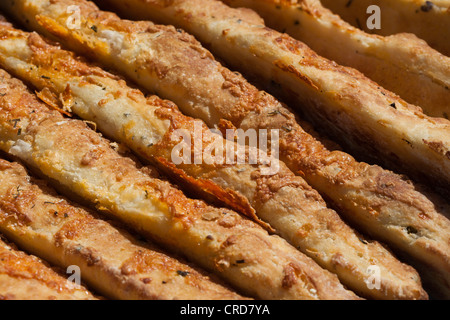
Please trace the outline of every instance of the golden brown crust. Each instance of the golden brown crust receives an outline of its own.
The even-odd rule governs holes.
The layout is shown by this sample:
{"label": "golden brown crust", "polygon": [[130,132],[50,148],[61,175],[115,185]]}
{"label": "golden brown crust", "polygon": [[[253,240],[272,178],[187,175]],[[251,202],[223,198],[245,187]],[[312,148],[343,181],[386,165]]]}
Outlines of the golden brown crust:
{"label": "golden brown crust", "polygon": [[[266,299],[357,299],[356,295],[345,289],[339,282],[336,276],[320,268],[316,263],[276,236],[269,236],[266,231],[251,221],[243,218],[233,211],[209,207],[204,202],[189,199],[169,184],[151,177],[136,168],[136,162],[120,156],[110,148],[109,143],[80,121],[65,119],[55,111],[50,111],[28,92],[23,84],[1,71],[2,83],[6,85],[4,95],[0,97],[0,148],[18,157],[51,179],[56,180],[66,188],[107,213],[125,222],[136,230],[169,248],[178,251],[205,268],[214,272],[248,295]],[[282,286],[285,266],[293,264],[297,269],[295,281],[288,289]],[[20,118],[20,136],[12,120]],[[422,292],[418,291],[418,297],[422,297]]]}
{"label": "golden brown crust", "polygon": [[[448,228],[449,206],[441,199],[436,198],[419,186],[377,166],[370,166],[366,164],[357,162],[349,155],[339,151],[330,152],[310,136],[299,130],[294,118],[280,112],[270,118],[266,118],[260,126],[289,127],[294,129],[280,141],[280,149],[285,151],[283,160],[294,171],[305,177],[310,184],[319,190],[350,220],[370,234],[411,253],[413,257],[418,257],[415,262],[428,280],[433,279],[434,285],[444,296],[448,295],[449,281],[447,276],[449,268],[449,247]],[[438,152],[444,152],[442,143],[429,144],[426,140],[423,142]],[[420,230],[421,238],[417,241],[417,234],[408,233],[408,229]],[[308,13],[320,16],[320,12],[311,9]],[[441,272],[430,271],[430,265],[441,270]],[[251,127],[259,126],[256,122],[247,126]],[[395,231],[390,228],[394,225],[398,226]],[[354,190],[362,190],[356,194]],[[272,4],[272,0],[266,0]]]}
{"label": "golden brown crust", "polygon": [[[160,14],[161,19],[168,16],[166,22],[170,22],[196,33],[197,37],[210,46],[213,50],[238,68],[259,77],[269,89],[282,95],[288,100],[298,105],[303,105],[302,112],[320,128],[339,139],[345,146],[356,153],[364,154],[386,164],[416,176],[420,173],[439,181],[443,187],[448,185],[450,160],[446,156],[450,150],[447,131],[450,126],[449,120],[429,118],[423,115],[420,108],[406,103],[395,95],[369,80],[356,70],[340,66],[319,56],[303,44],[287,36],[253,23],[246,21],[246,14],[241,11],[222,6],[216,1],[196,1],[175,3],[164,9],[165,14]],[[442,142],[445,147],[438,152],[422,141],[430,139],[437,143]],[[218,20],[211,18],[212,12],[220,11],[224,12],[228,9],[228,19]],[[210,98],[215,102],[219,102],[224,95]],[[415,123],[416,130],[411,129],[410,122]],[[239,47],[239,57],[233,54]],[[401,167],[398,163],[399,158],[403,160]],[[181,102],[173,99],[181,107]],[[221,33],[226,28],[226,35]]]}
{"label": "golden brown crust", "polygon": [[[133,7],[128,8],[129,14],[146,14],[150,17],[179,25],[193,32],[206,43],[217,46],[217,52],[232,58],[235,45],[241,45],[238,40],[241,33],[231,35],[229,27],[224,39],[219,23],[215,23],[216,29],[208,27],[208,12],[219,12],[221,17],[228,11],[228,16],[241,17],[226,26],[251,33],[242,44],[244,52],[248,41],[254,37],[259,36],[255,41],[261,48],[254,46],[249,53],[257,49],[264,55],[264,48],[268,45],[267,53],[282,49],[281,55],[294,58],[298,55],[302,57],[301,66],[318,70],[320,74],[334,79],[338,88],[330,92],[330,98],[323,93],[319,95],[325,105],[344,104],[366,105],[368,100],[382,110],[383,118],[367,126],[362,125],[364,119],[369,120],[373,114],[363,118],[347,117],[345,112],[338,117],[325,111],[313,113],[314,105],[308,111],[312,120],[320,114],[320,120],[332,135],[349,137],[344,141],[356,151],[369,148],[368,154],[395,167],[401,157],[410,167],[402,166],[402,170],[406,170],[415,175],[419,172],[435,178],[445,186],[446,182],[448,144],[446,134],[449,123],[445,120],[424,117],[419,108],[405,103],[389,91],[384,90],[355,70],[338,66],[318,56],[304,45],[288,37],[255,25],[249,31],[247,25],[241,22],[248,18],[248,11],[232,10],[215,1],[199,4],[195,1],[162,3],[157,1],[143,3],[136,1]],[[215,119],[220,116],[240,125],[245,115],[242,105],[249,111],[259,112],[263,102],[269,102],[243,81],[228,81],[228,78],[239,77],[225,70],[212,60],[206,65],[207,56],[205,50],[189,41],[190,51],[183,46],[181,39],[171,41],[167,30],[167,39],[159,40],[171,48],[170,53],[177,45],[178,53],[172,53],[173,63],[179,63],[181,54],[190,62],[182,67],[191,77],[184,81],[185,86],[191,89],[189,94],[179,88],[179,81],[172,72],[159,80],[178,89],[173,94],[158,87],[160,94],[172,98],[183,110],[203,119],[211,126],[218,123]],[[311,85],[312,79],[289,62],[274,61],[276,67],[283,71],[289,81],[302,81],[305,85],[304,95],[317,95],[317,84]],[[433,136],[432,140],[436,143],[442,142],[445,147],[438,151],[423,142],[423,137]],[[205,98],[218,112],[207,112],[199,107],[192,108],[189,104],[200,105],[205,104]],[[411,121],[418,122],[422,127],[421,136],[407,128]],[[222,74],[220,81],[209,82],[207,87],[203,78],[208,78],[213,72]],[[146,73],[135,76],[131,69],[126,73],[135,80],[144,84],[150,82],[142,76]],[[355,81],[367,86],[356,96],[353,89]],[[296,100],[301,92],[295,93],[285,86],[284,93]],[[166,58],[167,54],[159,45],[151,43],[152,49],[159,50]],[[210,43],[213,38],[209,35],[215,32],[219,35],[215,44]],[[192,92],[202,92],[202,100],[196,99]],[[278,88],[277,79],[271,79],[271,85]],[[337,129],[336,125],[346,126],[346,130]],[[208,75],[199,74],[199,70],[206,70]],[[165,62],[165,68],[170,70],[170,64]],[[389,125],[395,121],[395,130]],[[392,137],[384,137],[383,132],[386,136],[389,131]],[[245,57],[240,54],[239,59],[244,61]],[[102,53],[97,52],[98,56],[105,58]],[[155,10],[145,10],[146,6],[152,8]],[[195,26],[205,26],[204,30]],[[208,89],[215,94],[207,94]],[[148,87],[156,89],[151,83]],[[372,134],[376,129],[378,136]],[[246,65],[253,65],[250,60]],[[127,25],[129,21],[120,22]],[[266,70],[268,66],[257,71]],[[271,48],[271,40],[275,44]],[[158,63],[152,60],[151,64]],[[333,96],[334,91],[338,96]]]}
{"label": "golden brown crust", "polygon": [[[306,180],[344,210],[340,211],[355,223],[363,221],[364,230],[384,240],[426,263],[433,261],[431,268],[444,275],[448,273],[448,256],[442,253],[448,252],[448,240],[440,237],[448,233],[448,221],[444,216],[449,212],[447,207],[437,205],[413,185],[402,181],[401,177],[378,167],[356,162],[352,156],[339,151],[331,152],[300,127],[293,114],[271,96],[258,90],[246,82],[241,76],[226,69],[210,58],[207,52],[197,43],[189,38],[183,33],[177,33],[174,29],[158,27],[167,32],[157,38],[161,39],[161,45],[156,44],[152,49],[160,50],[158,56],[168,59],[172,57],[165,68],[170,70],[170,62],[177,65],[179,78],[174,72],[165,74],[165,78],[159,79],[165,86],[153,86],[152,82],[134,77],[135,80],[173,100],[186,112],[203,119],[211,126],[217,125],[216,118],[228,119],[235,127],[261,129],[281,129],[280,151],[282,159],[295,172],[305,177]],[[155,19],[164,19],[169,23],[177,23],[194,32],[196,25],[203,23],[193,19],[196,7],[180,10],[175,6],[181,2],[167,2],[167,11],[159,10],[165,6],[159,1],[150,1],[145,4],[153,9],[151,11],[139,6],[140,2],[119,2],[125,4],[124,10],[132,14],[144,14]],[[434,231],[430,241],[427,237],[420,238],[428,246],[437,250],[425,250],[408,234],[406,226],[424,222],[416,218],[424,213],[433,216],[426,228]],[[296,51],[305,47],[288,37],[278,37],[276,42],[291,50]],[[305,64],[321,68],[328,65],[323,59],[318,59],[308,50],[305,56]],[[388,179],[402,193],[386,192],[386,187],[382,182]],[[365,79],[357,72],[339,67],[338,71],[361,80]],[[213,1],[214,11],[223,16],[228,9]],[[383,89],[382,94],[389,99],[396,99],[395,95]],[[176,52],[172,54],[176,49],[188,58],[184,59]],[[250,11],[233,11],[233,13],[246,14]],[[128,69],[122,71],[132,77],[132,72]],[[194,109],[192,105],[204,105],[203,109],[198,108]],[[171,50],[164,51],[163,41]],[[206,22],[205,29],[211,34],[214,30],[208,29]],[[183,4],[196,4],[195,0]],[[160,63],[152,60],[147,63]],[[372,179],[378,176],[384,179]],[[126,26],[129,22],[122,21]]]}
{"label": "golden brown crust", "polygon": [[[122,113],[127,114],[127,121],[137,122],[136,118],[145,118],[147,111],[156,108],[155,115],[161,119],[170,119],[169,130],[146,151],[146,143],[139,145],[139,139],[121,139],[130,146],[137,145],[134,149],[164,167],[169,174],[192,184],[216,182],[225,190],[232,188],[237,196],[245,196],[255,209],[258,216],[274,226],[277,232],[332,272],[336,272],[344,283],[370,296],[384,298],[401,298],[406,288],[412,288],[416,285],[409,282],[412,277],[417,282],[417,276],[414,271],[398,262],[380,245],[374,242],[368,246],[361,243],[360,236],[342,222],[338,215],[328,208],[318,193],[306,184],[304,180],[290,172],[282,163],[278,173],[270,176],[262,175],[260,171],[260,165],[238,165],[235,169],[232,165],[205,164],[193,165],[183,164],[176,166],[171,161],[171,151],[178,142],[171,137],[174,130],[183,129],[195,136],[194,120],[181,115],[174,106],[155,97],[151,97],[146,101],[137,91],[133,91],[132,100],[125,100],[130,94],[130,89],[113,81],[105,82],[105,77],[97,77],[89,81],[84,78],[79,79],[76,64],[69,53],[64,56],[63,51],[40,42],[37,35],[28,36],[24,33],[6,27],[1,31],[8,46],[3,46],[0,40],[2,65],[20,76],[25,80],[34,84],[40,89],[50,88],[55,96],[65,93],[66,79],[70,79],[71,92],[69,100],[78,102],[70,105],[73,111],[83,117],[86,113],[84,109],[99,109],[95,101],[114,100],[109,97],[115,94],[122,99],[117,101],[123,106],[119,113],[103,102],[100,108],[108,116],[104,118],[91,116],[87,119],[98,121],[100,129],[104,128],[102,122],[118,123],[122,117]],[[366,269],[375,262],[379,264],[384,274],[382,281],[383,290],[378,292],[365,289]],[[96,90],[87,84],[79,86],[87,81],[103,87],[103,97],[94,97],[87,101],[80,101],[80,90]],[[206,126],[202,125],[202,145],[205,150],[214,139]],[[12,42],[16,44],[12,47],[28,48],[28,52],[22,51],[20,56],[7,51]],[[346,263],[337,269],[333,259],[335,255],[346,256]],[[150,127],[152,123],[139,128],[128,134],[129,137],[143,135],[144,127]],[[130,126],[115,124],[114,129],[119,133],[128,130]],[[14,57],[28,66],[17,68],[15,63],[7,63]],[[140,102],[147,110],[141,110],[137,107],[133,107],[133,101]],[[310,228],[308,234],[298,234],[305,224]],[[87,165],[94,156],[89,153],[82,161]],[[49,56],[58,57],[57,61],[49,64],[45,59]],[[50,79],[42,80],[40,74],[44,74]],[[116,132],[108,130],[109,135],[117,136]],[[84,65],[78,68],[82,70],[90,70]],[[40,70],[38,75],[28,70]],[[68,70],[67,65],[73,66],[74,70]],[[310,252],[323,252],[319,256]],[[124,101],[128,101],[129,108],[125,107]],[[215,190],[213,185],[209,190]],[[253,210],[248,215],[254,214]]]}
{"label": "golden brown crust", "polygon": [[[329,8],[334,12],[342,17],[347,22],[368,32],[384,35],[392,35],[406,32],[414,34],[425,41],[432,47],[450,57],[450,37],[448,32],[442,32],[450,29],[450,3],[446,0],[435,0],[426,2],[421,0],[398,0],[394,1],[380,0],[373,1],[361,0],[349,2],[345,0],[322,0],[323,5]],[[368,16],[366,13],[368,7],[373,4],[378,6],[381,10],[381,29],[369,30],[366,24],[364,23]]]}
{"label": "golden brown crust", "polygon": [[[28,176],[23,166],[0,159],[1,194],[0,199],[0,230],[9,236],[22,246],[64,268],[74,265],[79,266],[82,278],[99,291],[104,296],[116,299],[240,299],[239,295],[213,282],[193,268],[163,253],[152,245],[139,242],[126,232],[115,228],[108,223],[97,218],[83,208],[72,205],[46,186],[44,182],[36,180]],[[179,276],[182,271],[186,276]]]}
{"label": "golden brown crust", "polygon": [[[20,57],[29,64],[31,68],[20,67],[14,71],[18,76],[22,76],[40,90],[37,94],[39,98],[54,109],[66,114],[71,111],[88,121],[96,122],[100,131],[117,141],[128,144],[131,149],[160,168],[165,169],[169,175],[175,175],[191,187],[196,187],[198,192],[244,214],[271,230],[270,226],[258,219],[247,199],[230,188],[225,189],[212,180],[195,178],[199,174],[189,166],[184,169],[168,166],[165,162],[171,162],[171,150],[180,142],[173,137],[174,130],[186,130],[192,134],[194,132],[195,120],[182,115],[174,104],[154,96],[146,98],[140,91],[128,87],[123,80],[98,68],[86,65],[80,58],[76,59],[73,54],[48,44],[36,34],[21,33],[4,23],[1,30],[3,40],[12,39],[19,44],[21,38],[29,51]],[[212,141],[212,136],[207,127],[200,122],[202,143],[204,151]],[[8,65],[8,59],[4,59],[3,66],[11,70],[18,65]],[[212,165],[208,170],[221,170],[219,166]],[[89,91],[94,92],[101,89],[101,97],[98,93],[89,95]],[[196,175],[192,175],[193,170]]]}
{"label": "golden brown crust", "polygon": [[87,289],[68,280],[53,270],[45,263],[39,259],[17,250],[14,246],[6,243],[0,239],[0,300],[94,300],[96,299]]}
{"label": "golden brown crust", "polygon": [[[268,59],[266,68],[257,68],[260,72],[274,66],[283,71],[277,78],[285,76],[288,83],[299,81],[305,86],[297,87],[297,94],[285,84],[283,88],[285,94],[290,97],[317,95],[318,85],[324,86],[316,76],[320,75],[333,78],[336,88],[330,90],[330,98],[324,92],[318,96],[325,105],[344,104],[366,104],[368,100],[375,106],[383,109],[383,118],[363,130],[361,123],[370,119],[373,115],[356,119],[356,113],[350,117],[344,112],[337,118],[325,109],[320,119],[329,125],[329,132],[334,127],[329,117],[333,116],[333,121],[347,127],[348,143],[356,150],[361,149],[363,145],[370,145],[380,153],[379,159],[394,159],[389,163],[394,166],[398,156],[410,163],[410,171],[426,171],[422,168],[428,168],[426,175],[432,176],[441,181],[447,165],[446,150],[438,154],[423,143],[420,136],[416,136],[404,126],[411,121],[418,122],[424,128],[422,137],[434,135],[435,142],[446,138],[448,121],[423,117],[420,108],[407,104],[392,93],[384,90],[355,70],[339,66],[318,56],[301,43],[289,37],[256,25],[243,24],[246,15],[240,11],[229,9],[229,17],[241,17],[227,24],[227,36],[222,36],[220,23],[216,23],[206,32],[196,26],[207,25],[209,15],[204,12],[220,11],[224,12],[226,7],[220,7],[218,2],[213,1],[199,4],[195,1],[182,4],[175,2],[163,10],[153,10],[153,14],[192,31],[207,44],[212,40],[210,34],[215,32],[222,37],[215,38],[215,43],[210,43],[217,52],[232,59],[235,46],[242,46],[242,52],[253,54],[249,57],[240,55],[239,59],[243,64],[251,65],[256,49],[259,53],[259,59]],[[391,132],[396,139],[388,144],[378,138],[377,144],[364,142],[368,140],[377,140],[369,129],[378,130],[379,136],[391,130],[390,123],[395,120],[399,132]],[[272,54],[275,50],[283,58],[268,62],[275,57],[263,56]],[[363,85],[357,96],[353,88],[355,81]],[[317,117],[313,106],[307,112],[311,118]],[[300,68],[289,59],[296,60],[296,56],[301,57]],[[276,79],[270,79],[274,90],[279,87]],[[220,99],[212,97],[212,101],[219,105]],[[304,73],[309,70],[317,70],[317,73]],[[252,46],[247,50],[248,41],[252,41]],[[231,26],[237,32],[231,33]],[[249,35],[245,39],[241,39],[245,34]],[[181,108],[183,103],[176,101]],[[241,88],[233,86],[233,90]],[[193,20],[194,12],[197,18]],[[263,75],[262,79],[270,76]],[[348,127],[354,130],[349,132]],[[172,18],[167,17],[172,13]],[[338,96],[333,96],[334,91]],[[416,150],[411,152],[412,147]]]}
{"label": "golden brown crust", "polygon": [[319,54],[340,64],[355,68],[385,88],[394,92],[410,103],[421,106],[425,114],[435,117],[450,117],[450,108],[448,101],[450,97],[450,58],[443,55],[431,48],[423,41],[410,34],[399,34],[387,37],[368,34],[348,24],[322,6],[319,0],[286,1],[272,0],[226,0],[225,3],[234,7],[246,7],[256,10],[265,20],[266,25],[279,31],[287,33],[293,37],[304,42]]}

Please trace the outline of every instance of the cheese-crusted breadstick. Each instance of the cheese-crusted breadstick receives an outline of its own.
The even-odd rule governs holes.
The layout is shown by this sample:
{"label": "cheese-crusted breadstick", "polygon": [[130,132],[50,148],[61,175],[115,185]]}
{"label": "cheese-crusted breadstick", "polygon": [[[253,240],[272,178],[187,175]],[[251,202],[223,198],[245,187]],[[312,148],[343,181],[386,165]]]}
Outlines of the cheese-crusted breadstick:
{"label": "cheese-crusted breadstick", "polygon": [[[435,117],[442,117],[450,119],[450,58],[443,55],[430,47],[424,42],[411,34],[399,34],[386,37],[366,33],[352,26],[341,19],[322,6],[319,0],[222,0],[233,7],[247,7],[253,9],[264,18],[266,25],[279,31],[287,33],[297,39],[302,41],[317,53],[342,65],[349,66],[357,69],[385,88],[397,94],[409,103],[420,106],[427,115]],[[136,8],[135,13],[145,15]]]}
{"label": "cheese-crusted breadstick", "polygon": [[[232,125],[245,129],[280,129],[280,157],[295,172],[305,177],[309,183],[324,194],[341,208],[340,212],[353,222],[368,231],[422,261],[445,278],[448,273],[448,252],[442,246],[447,246],[447,241],[441,241],[447,221],[441,215],[449,210],[436,205],[409,183],[402,180],[400,176],[379,167],[357,162],[350,155],[336,151],[332,152],[306,132],[297,122],[294,115],[267,93],[258,90],[239,75],[224,68],[194,39],[181,31],[168,27],[156,26],[148,22],[134,23],[122,20],[111,14],[102,13],[89,2],[76,2],[84,16],[89,16],[91,20],[79,24],[86,27],[76,30],[64,29],[65,18],[58,24],[54,17],[52,25],[56,31],[56,24],[63,27],[57,29],[59,38],[67,44],[76,42],[75,50],[86,53],[120,70],[150,90],[157,91],[160,95],[175,101],[185,113],[202,118],[210,126],[223,124],[219,119],[227,119]],[[38,19],[42,22],[44,18],[43,11],[30,2],[16,2],[17,8],[11,7],[11,13],[28,12],[28,23],[38,30],[50,34],[33,18],[40,12]],[[179,20],[169,5],[166,12],[160,2],[148,2],[148,14],[157,10],[162,18]],[[47,17],[65,9],[75,2],[53,3],[46,12]],[[434,221],[439,221],[439,231],[432,232],[433,241],[419,233],[409,233],[410,230],[425,229],[427,234],[435,228]],[[417,218],[425,214],[431,217],[427,222]],[[132,43],[146,44],[143,50]],[[214,16],[224,15],[221,10],[216,10]],[[126,59],[133,56],[141,57],[137,59]],[[424,229],[424,223],[432,224]]]}
{"label": "cheese-crusted breadstick", "polygon": [[[14,245],[8,244],[0,239],[0,300],[95,300],[96,298],[85,288],[69,280],[56,272],[41,260],[16,249]],[[2,209],[0,209],[0,214],[2,213]]]}
{"label": "cheese-crusted breadstick", "polygon": [[[384,35],[389,35],[406,32],[415,34],[420,38],[426,41],[431,46],[440,51],[445,55],[450,56],[450,35],[448,31],[450,28],[450,0],[434,0],[430,1],[412,0],[320,0],[323,4],[351,24],[368,32]],[[374,11],[367,12],[370,5],[377,5],[380,9],[380,28],[369,29],[366,22]]]}
{"label": "cheese-crusted breadstick", "polygon": [[0,230],[17,244],[38,256],[66,269],[70,266],[78,266],[81,278],[104,296],[113,299],[165,299],[199,299],[203,300],[230,299],[240,299],[239,295],[212,281],[190,266],[163,253],[152,245],[141,243],[123,230],[115,228],[111,224],[100,219],[82,207],[73,205],[46,186],[43,181],[36,180],[29,176],[22,165],[0,159]]}
{"label": "cheese-crusted breadstick", "polygon": [[[0,95],[0,149],[18,157],[50,179],[55,180],[66,189],[113,216],[125,222],[136,231],[175,251],[179,252],[206,269],[212,271],[246,294],[263,299],[357,299],[356,295],[343,287],[336,276],[325,270],[279,237],[269,235],[262,227],[230,210],[211,207],[201,201],[189,199],[180,191],[168,183],[152,177],[143,170],[139,170],[131,158],[122,157],[110,147],[109,143],[81,121],[63,118],[57,111],[51,111],[33,95],[29,93],[23,83],[11,77],[1,69],[0,77],[3,88]],[[413,293],[419,298],[426,297],[419,285]],[[418,285],[420,281],[416,278],[413,283]]]}
{"label": "cheese-crusted breadstick", "polygon": [[[47,89],[56,97],[63,97],[64,101],[70,101],[69,108],[83,118],[97,123],[99,129],[115,139],[123,142],[147,159],[169,164],[169,170],[176,167],[193,180],[199,177],[225,188],[235,190],[238,195],[244,195],[255,208],[258,216],[272,225],[278,233],[299,249],[317,261],[320,265],[337,274],[343,283],[352,289],[377,298],[396,298],[396,292],[405,291],[401,288],[410,286],[409,269],[401,264],[384,248],[374,241],[370,244],[361,242],[363,238],[346,225],[334,211],[329,209],[316,191],[312,190],[302,179],[291,172],[281,163],[279,172],[271,175],[261,175],[261,168],[257,165],[241,164],[232,169],[229,165],[208,165],[204,162],[197,164],[174,165],[171,158],[171,151],[174,147],[171,133],[157,132],[160,127],[164,128],[164,122],[169,121],[172,128],[182,128],[194,136],[195,126],[192,119],[184,116],[174,108],[160,108],[167,103],[154,96],[147,101],[143,95],[97,69],[75,60],[72,54],[44,42],[39,36],[13,29],[5,25],[0,31],[0,64],[27,82],[32,83],[41,90]],[[376,263],[384,276],[381,280],[385,291],[370,290],[366,284],[368,267]],[[213,139],[204,124],[202,145],[205,150]],[[139,136],[154,137],[150,140],[133,138]],[[10,48],[22,48],[20,55]],[[268,195],[265,189],[271,189],[272,194]],[[305,227],[309,229],[307,233],[302,231]],[[339,256],[343,257],[342,261],[338,261]],[[54,57],[49,61],[48,56]],[[161,113],[166,116],[158,117]]]}

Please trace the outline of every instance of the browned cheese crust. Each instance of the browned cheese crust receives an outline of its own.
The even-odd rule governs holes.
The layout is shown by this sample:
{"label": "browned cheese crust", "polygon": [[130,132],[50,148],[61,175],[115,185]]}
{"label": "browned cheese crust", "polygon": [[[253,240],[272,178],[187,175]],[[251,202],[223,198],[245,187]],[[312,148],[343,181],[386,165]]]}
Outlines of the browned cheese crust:
{"label": "browned cheese crust", "polygon": [[340,64],[355,68],[385,88],[397,94],[411,104],[419,105],[428,116],[450,118],[450,58],[445,56],[431,48],[422,40],[411,34],[398,34],[386,37],[366,33],[352,26],[330,11],[322,6],[319,0],[296,0],[292,1],[276,0],[224,0],[225,3],[234,7],[247,7],[253,9],[264,18],[266,25],[279,31],[287,33],[297,39],[302,41],[319,54]]}
{"label": "browned cheese crust", "polygon": [[169,256],[153,246],[138,241],[125,231],[115,228],[109,223],[99,219],[82,207],[73,205],[57,194],[43,182],[30,177],[23,166],[17,163],[11,163],[0,159],[0,178],[2,182],[0,186],[0,230],[11,239],[33,253],[64,268],[71,266],[78,266],[83,280],[93,287],[104,296],[114,299],[160,299],[169,300],[174,299],[195,300],[240,299],[239,295],[211,281],[192,267]]}
{"label": "browned cheese crust", "polygon": [[[191,164],[175,165],[171,159],[171,151],[178,142],[171,138],[174,129],[186,129],[194,140],[195,132],[194,119],[183,116],[173,105],[156,97],[151,97],[147,101],[141,93],[106,75],[102,76],[96,69],[74,59],[71,54],[58,48],[47,44],[35,34],[28,34],[11,28],[5,25],[1,30],[0,39],[0,64],[26,81],[32,83],[44,93],[47,88],[55,96],[54,100],[58,101],[57,97],[64,97],[64,101],[71,101],[65,106],[85,119],[97,122],[100,130],[123,142],[148,159],[162,164],[171,175],[178,175],[189,182],[202,181],[216,183],[228,190],[236,190],[235,194],[248,201],[255,207],[258,216],[272,225],[279,234],[330,271],[336,273],[344,284],[354,290],[376,298],[400,298],[409,286],[416,286],[409,279],[417,279],[417,274],[411,274],[409,267],[403,266],[380,245],[375,242],[370,244],[361,242],[362,237],[344,224],[335,212],[327,208],[320,196],[305,183],[301,177],[296,176],[281,163],[279,173],[265,176],[260,173],[260,165],[247,165]],[[366,285],[367,275],[367,268],[375,263],[380,266],[383,274],[381,291],[369,290]],[[170,119],[170,127],[167,133],[158,135],[156,130],[147,133],[145,129],[156,125],[165,119]],[[214,140],[206,126],[202,124],[202,145],[205,150]],[[143,119],[148,115],[148,111],[156,108],[155,115],[141,125],[139,119]],[[161,137],[159,141],[133,138],[146,135]],[[9,48],[22,47],[20,56]],[[102,92],[100,96],[89,93],[95,91]],[[18,59],[23,63],[18,63],[10,58]]]}
{"label": "browned cheese crust", "polygon": [[[72,112],[87,121],[93,122],[102,133],[116,141],[124,144],[146,160],[150,161],[160,169],[190,189],[194,187],[207,198],[210,198],[248,216],[270,230],[274,231],[269,225],[258,218],[248,199],[240,192],[239,188],[246,190],[251,182],[244,179],[268,165],[262,165],[260,159],[256,165],[243,165],[236,170],[232,168],[233,164],[219,163],[207,164],[204,160],[199,164],[194,163],[195,153],[201,143],[201,153],[206,155],[218,138],[202,121],[184,116],[172,102],[153,96],[145,97],[141,91],[131,88],[120,78],[92,65],[88,65],[83,59],[46,42],[37,34],[24,32],[13,28],[10,24],[5,22],[0,25],[0,38],[3,54],[0,59],[3,67],[39,90],[37,94],[40,99],[56,110],[68,115]],[[172,151],[180,142],[180,137],[175,132],[187,132],[191,140],[190,163],[175,164],[172,160]],[[231,143],[234,151],[233,155],[236,159],[237,148],[235,143]],[[249,150],[244,148],[243,155],[248,160]],[[248,174],[237,176],[236,172],[250,171]],[[221,146],[225,149],[225,139],[219,139]],[[16,51],[21,46],[22,53]]]}
{"label": "browned cheese crust", "polygon": [[[291,113],[272,97],[248,84],[239,74],[235,74],[222,67],[191,37],[170,27],[155,26],[150,23],[119,21],[115,15],[101,13],[89,15],[94,18],[87,25],[95,25],[98,32],[87,30],[70,33],[54,20],[46,19],[45,25],[64,42],[77,43],[72,47],[113,65],[118,61],[118,68],[145,86],[176,102],[184,112],[203,119],[211,126],[218,124],[221,118],[228,119],[235,127],[248,128],[281,128],[280,150],[282,158],[292,170],[303,176],[314,186],[338,204],[353,222],[357,222],[366,230],[425,262],[433,261],[432,268],[443,275],[448,274],[448,256],[444,255],[449,240],[439,241],[446,232],[432,231],[432,242],[425,236],[412,234],[407,230],[426,225],[426,230],[446,230],[449,222],[441,215],[449,210],[434,204],[411,184],[402,180],[399,176],[378,167],[356,162],[350,155],[340,152],[331,152],[301,128]],[[146,31],[151,39],[150,45],[158,59],[153,59],[149,56],[143,60],[138,59],[135,69],[131,60],[128,65],[117,57],[117,53],[99,40],[98,34],[104,28],[120,30],[128,41],[136,41],[130,34],[140,34],[140,42],[147,38],[142,32]],[[165,19],[175,8],[167,7],[167,12],[152,1],[152,10]],[[182,10],[177,10],[180,16],[173,15],[181,24],[189,15]],[[87,13],[98,9],[83,2],[80,7]],[[19,12],[36,12],[34,6],[24,6]],[[48,34],[46,30],[31,19],[34,27]],[[224,15],[224,10],[215,10],[215,16]],[[426,220],[419,219],[423,214],[434,217]],[[256,20],[260,21],[255,14],[245,10]],[[155,73],[150,70],[164,70]],[[124,58],[129,53],[123,51]],[[144,60],[149,68],[144,68]],[[41,14],[40,21],[45,20]]]}
{"label": "browned cheese crust", "polygon": [[[246,10],[229,8],[219,1],[207,0],[194,0],[189,2],[175,1],[166,4],[161,1],[150,1],[152,13],[167,23],[172,23],[189,31],[211,48],[213,52],[233,66],[251,76],[257,77],[263,85],[297,107],[305,117],[356,155],[369,160],[378,162],[424,180],[428,177],[445,190],[450,186],[450,123],[447,119],[426,117],[419,107],[409,104],[391,92],[387,91],[356,70],[341,66],[318,55],[302,43],[286,35],[267,28],[254,12]],[[185,67],[197,71],[191,74],[198,76],[200,70],[204,70],[205,59],[200,60],[198,65],[190,56],[186,61],[191,65]],[[123,49],[119,55],[112,52],[107,55],[116,57],[115,62],[126,59]],[[208,89],[216,95],[213,99],[218,102],[227,96],[217,94],[208,82]],[[167,73],[159,77],[168,82],[175,70],[169,68]],[[178,40],[178,54],[188,57],[182,43]],[[134,75],[133,79],[144,85],[149,80]],[[56,30],[57,26],[47,22],[47,30]],[[128,65],[128,75],[133,76],[134,70]],[[201,84],[189,83],[190,87],[195,86],[200,89]],[[179,107],[184,109],[178,100],[172,99]],[[171,54],[165,51],[164,56]],[[228,111],[233,109],[228,106]],[[207,115],[211,118],[211,112]]]}
{"label": "browned cheese crust", "polygon": [[96,299],[87,289],[68,280],[52,269],[46,263],[34,256],[31,256],[17,249],[14,245],[5,243],[0,237],[0,300],[94,300]]}
{"label": "browned cheese crust", "polygon": [[[430,1],[416,0],[357,0],[353,1],[343,0],[321,0],[324,6],[331,9],[335,13],[339,15],[346,21],[354,26],[362,29],[368,32],[384,35],[398,34],[403,32],[412,33],[424,40],[432,47],[446,55],[450,56],[450,22],[450,1],[446,0],[434,0]],[[366,12],[369,5],[376,5],[380,8],[381,14],[381,29],[368,29],[366,21],[369,16]]]}
{"label": "browned cheese crust", "polygon": [[[263,299],[356,299],[357,295],[343,288],[336,276],[324,270],[312,260],[298,251],[281,238],[269,234],[255,223],[230,210],[210,207],[201,201],[189,199],[168,183],[151,177],[145,169],[139,170],[131,159],[122,157],[109,146],[109,142],[90,129],[81,121],[65,119],[56,111],[51,111],[28,92],[22,83],[1,71],[1,79],[5,87],[0,100],[0,149],[18,157],[51,179],[56,181],[72,193],[95,205],[99,209],[125,222],[135,230],[163,245],[184,255],[201,266],[215,273],[246,294]],[[426,293],[417,291],[418,298]]]}

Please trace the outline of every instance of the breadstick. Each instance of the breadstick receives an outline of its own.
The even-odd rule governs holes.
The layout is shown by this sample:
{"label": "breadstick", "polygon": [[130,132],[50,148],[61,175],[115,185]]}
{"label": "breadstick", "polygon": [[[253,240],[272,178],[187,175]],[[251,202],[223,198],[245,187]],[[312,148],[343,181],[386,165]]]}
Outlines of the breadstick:
{"label": "breadstick", "polygon": [[34,256],[29,255],[16,249],[15,246],[5,243],[0,237],[0,300],[95,300],[96,298],[86,289],[80,285],[70,281],[50,268],[46,263]]}
{"label": "breadstick", "polygon": [[[384,35],[389,35],[407,32],[415,34],[420,38],[426,41],[431,46],[440,51],[445,55],[450,56],[450,22],[450,0],[434,0],[430,1],[418,0],[321,0],[324,6],[329,8],[349,23],[366,31]],[[368,29],[366,21],[374,11],[367,12],[370,5],[377,5],[380,9],[380,29]]]}
{"label": "breadstick", "polygon": [[281,32],[285,32],[308,45],[312,49],[319,54],[342,65],[355,68],[385,88],[395,93],[408,102],[414,105],[419,105],[427,115],[434,117],[442,117],[450,119],[450,58],[443,55],[430,47],[424,42],[412,34],[398,34],[387,37],[370,34],[352,26],[322,6],[319,0],[298,0],[294,1],[278,0],[223,0],[223,2],[234,7],[247,7],[254,10],[263,17],[266,25]]}

